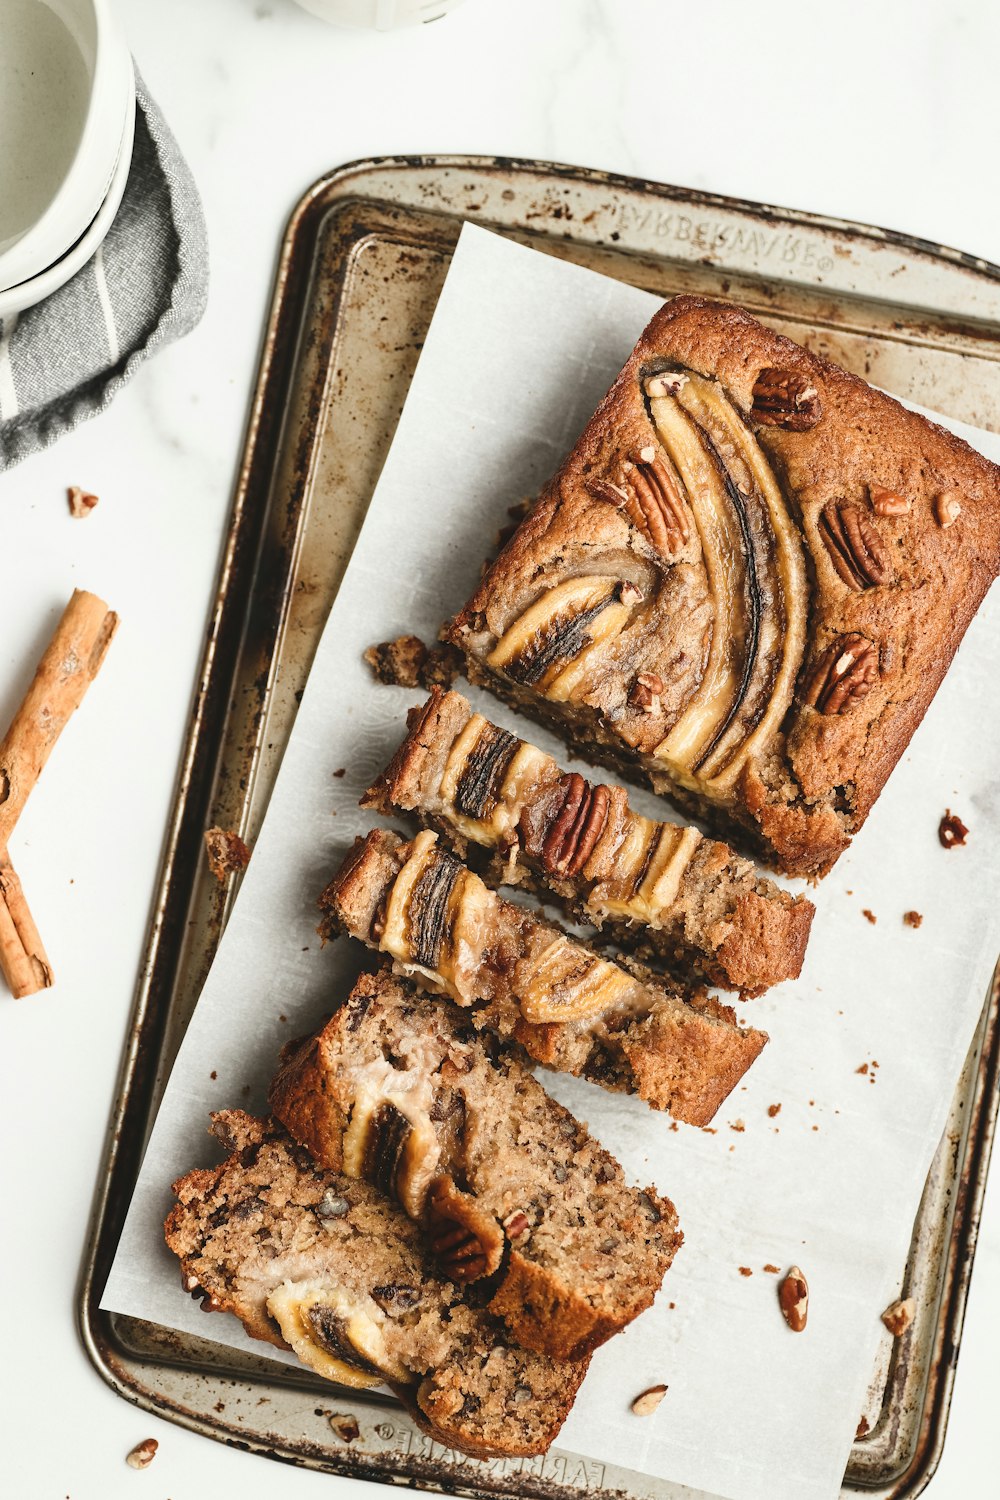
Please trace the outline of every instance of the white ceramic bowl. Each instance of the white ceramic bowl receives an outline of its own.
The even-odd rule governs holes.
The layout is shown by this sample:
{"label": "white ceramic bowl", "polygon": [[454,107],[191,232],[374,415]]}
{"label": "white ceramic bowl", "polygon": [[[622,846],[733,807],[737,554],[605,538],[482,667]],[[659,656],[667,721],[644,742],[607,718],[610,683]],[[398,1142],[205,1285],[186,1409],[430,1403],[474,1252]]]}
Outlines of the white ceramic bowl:
{"label": "white ceramic bowl", "polygon": [[120,156],[130,111],[134,109],[134,80],[130,54],[109,0],[0,0],[0,290],[28,281],[59,261],[89,228],[104,203]]}
{"label": "white ceramic bowl", "polygon": [[301,7],[324,20],[349,26],[385,31],[439,19],[457,7],[464,0],[297,0]]}
{"label": "white ceramic bowl", "polygon": [[8,289],[0,291],[0,320],[23,311],[39,302],[70,280],[94,254],[105,238],[118,211],[126,188],[132,160],[136,113],[134,86],[119,155],[107,194],[96,215],[78,241],[56,262],[37,275]]}

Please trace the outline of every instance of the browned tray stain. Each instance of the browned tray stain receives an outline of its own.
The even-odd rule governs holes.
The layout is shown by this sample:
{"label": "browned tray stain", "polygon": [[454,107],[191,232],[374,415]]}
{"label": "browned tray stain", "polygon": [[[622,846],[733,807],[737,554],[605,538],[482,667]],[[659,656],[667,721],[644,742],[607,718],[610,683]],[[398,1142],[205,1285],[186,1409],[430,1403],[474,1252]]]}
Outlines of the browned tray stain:
{"label": "browned tray stain", "polygon": [[[967,256],[888,232],[577,169],[493,159],[401,158],[348,165],[314,185],[295,211],[283,245],[209,639],[182,767],[81,1285],[82,1336],[99,1371],[125,1398],[229,1443],[324,1470],[460,1493],[577,1496],[584,1490],[654,1498],[692,1495],[674,1485],[558,1451],[537,1460],[468,1461],[430,1442],[392,1399],[341,1392],[302,1371],[97,1309],[163,1083],[216,947],[238,883],[219,890],[201,859],[201,831],[213,823],[256,836],[319,636],[384,459],[463,218],[664,295],[683,290],[729,296],[801,340],[895,392],[984,427],[1000,428],[1000,269]],[[996,989],[987,1003],[920,1206],[904,1282],[920,1309],[912,1330],[873,1371],[865,1437],[853,1449],[844,1489],[886,1497],[913,1495],[926,1484],[940,1456],[996,1115],[1000,1030]],[[362,1436],[348,1447],[334,1437],[327,1417],[338,1409],[355,1411]]]}

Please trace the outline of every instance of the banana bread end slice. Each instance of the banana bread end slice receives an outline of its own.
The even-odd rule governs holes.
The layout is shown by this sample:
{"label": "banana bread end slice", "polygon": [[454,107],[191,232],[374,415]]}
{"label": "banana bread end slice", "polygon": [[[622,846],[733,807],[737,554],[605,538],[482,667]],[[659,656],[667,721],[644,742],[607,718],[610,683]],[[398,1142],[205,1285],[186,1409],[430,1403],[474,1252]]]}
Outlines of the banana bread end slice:
{"label": "banana bread end slice", "polygon": [[389,1385],[432,1439],[474,1457],[529,1456],[545,1452],[555,1439],[587,1370],[587,1360],[560,1363],[511,1345],[500,1322],[435,1273],[420,1242],[418,1227],[368,1183],[325,1171],[275,1123],[228,1110],[213,1116],[212,1130],[231,1155],[218,1167],[189,1172],[173,1185],[178,1201],[165,1221],[166,1244],[180,1258],[184,1290],[203,1298],[203,1308],[234,1313],[251,1336],[293,1352],[319,1375],[347,1386]]}

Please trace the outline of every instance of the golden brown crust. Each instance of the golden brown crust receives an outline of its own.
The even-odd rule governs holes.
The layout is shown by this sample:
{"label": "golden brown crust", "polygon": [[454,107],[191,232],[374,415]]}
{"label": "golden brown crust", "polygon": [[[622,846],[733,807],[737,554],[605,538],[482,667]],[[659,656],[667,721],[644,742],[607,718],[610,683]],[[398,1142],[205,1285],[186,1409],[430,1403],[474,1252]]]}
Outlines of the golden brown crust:
{"label": "golden brown crust", "polygon": [[[810,590],[808,632],[799,678],[800,685],[840,640],[859,637],[875,649],[861,690],[822,696],[818,708],[797,695],[783,725],[749,765],[737,801],[715,815],[745,825],[767,855],[789,874],[814,875],[827,871],[861,825],[924,713],[1000,564],[1000,472],[955,435],[761,324],[740,308],[688,296],[675,298],[656,314],[568,460],[445,634],[476,660],[482,680],[484,658],[509,620],[549,578],[583,570],[585,556],[630,556],[634,573],[659,569],[663,618],[684,621],[684,661],[679,663],[670,635],[644,649],[629,641],[621,647],[623,664],[659,673],[668,685],[661,712],[608,722],[608,702],[597,704],[598,718],[613,730],[623,765],[639,770],[699,673],[696,642],[706,590],[698,585],[699,561],[684,552],[667,569],[623,511],[594,496],[594,485],[620,457],[649,443],[651,427],[639,383],[645,371],[665,361],[717,381],[748,422],[776,474],[805,546]],[[808,420],[783,426],[753,412],[754,387],[761,370],[779,371],[808,396]],[[882,490],[906,498],[911,508],[872,503]],[[530,712],[537,706],[522,687],[517,701]]]}

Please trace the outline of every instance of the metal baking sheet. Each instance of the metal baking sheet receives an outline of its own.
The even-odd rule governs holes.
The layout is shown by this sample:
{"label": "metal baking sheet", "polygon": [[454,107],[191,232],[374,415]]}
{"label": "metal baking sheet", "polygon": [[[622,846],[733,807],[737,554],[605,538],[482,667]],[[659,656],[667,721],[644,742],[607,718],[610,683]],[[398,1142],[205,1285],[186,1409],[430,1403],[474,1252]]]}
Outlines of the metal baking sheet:
{"label": "metal baking sheet", "polygon": [[[509,160],[441,157],[384,159],[353,164],[320,180],[298,205],[285,236],[201,678],[178,787],[94,1213],[81,1290],[81,1324],[86,1347],[100,1372],[123,1397],[218,1439],[314,1468],[451,1492],[555,1497],[595,1492],[667,1500],[690,1491],[556,1450],[543,1459],[474,1461],[446,1451],[423,1436],[393,1399],[342,1392],[297,1370],[98,1309],[97,1305],[163,1085],[237,890],[236,878],[221,889],[206,871],[200,835],[211,824],[237,829],[254,842],[315,648],[385,456],[463,219],[665,295],[689,290],[738,300],[774,326],[900,395],[980,426],[1000,431],[1000,269],[955,251],[880,230],[573,168]],[[919,1310],[909,1337],[883,1349],[842,1492],[912,1497],[928,1482],[942,1448],[998,1101],[1000,1005],[993,985],[917,1215],[904,1284]],[[346,1446],[327,1420],[332,1411],[354,1411],[361,1436]]]}

